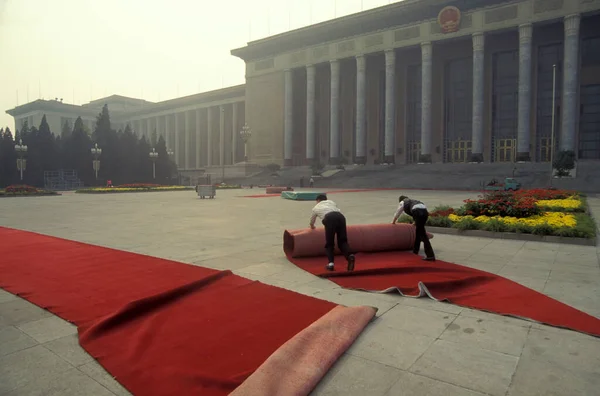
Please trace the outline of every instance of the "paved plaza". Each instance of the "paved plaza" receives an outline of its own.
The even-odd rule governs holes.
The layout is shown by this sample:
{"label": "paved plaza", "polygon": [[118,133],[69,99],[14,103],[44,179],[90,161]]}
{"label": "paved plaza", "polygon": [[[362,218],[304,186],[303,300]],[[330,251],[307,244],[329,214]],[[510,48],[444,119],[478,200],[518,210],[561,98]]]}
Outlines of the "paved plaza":
{"label": "paved plaza", "polygon": [[[600,339],[578,333],[429,300],[345,290],[331,282],[314,277],[289,263],[282,252],[283,230],[307,227],[313,202],[297,202],[274,198],[243,198],[239,197],[262,189],[218,191],[216,200],[198,200],[193,191],[131,194],[83,195],[68,193],[58,197],[0,199],[0,225],[218,269],[230,269],[242,276],[344,305],[369,305],[379,308],[377,317],[325,377],[313,394],[360,396],[368,395],[495,396],[598,395],[600,387]],[[124,395],[129,394],[77,344],[76,327],[25,301],[0,289],[0,395],[99,395]],[[438,258],[499,274],[600,318],[600,248],[532,242],[436,235],[433,244]],[[397,203],[398,190],[331,194],[346,215],[350,224],[391,222]],[[430,208],[442,204],[457,206],[475,193],[409,191],[409,195],[425,201]],[[589,201],[598,220],[600,216],[600,198],[590,196]]]}

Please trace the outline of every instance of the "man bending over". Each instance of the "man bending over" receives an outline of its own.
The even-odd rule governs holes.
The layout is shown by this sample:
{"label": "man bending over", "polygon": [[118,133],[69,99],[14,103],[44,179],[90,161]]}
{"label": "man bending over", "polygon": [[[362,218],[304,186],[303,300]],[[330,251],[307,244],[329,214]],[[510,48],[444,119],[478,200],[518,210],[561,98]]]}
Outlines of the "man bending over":
{"label": "man bending over", "polygon": [[419,254],[421,241],[423,242],[425,252],[426,256],[423,260],[430,261],[435,261],[435,256],[430,242],[426,232],[425,227],[428,217],[428,213],[427,208],[423,202],[414,199],[410,199],[406,196],[401,195],[399,198],[400,203],[394,215],[392,223],[394,225],[403,212],[410,216],[414,219],[416,230],[415,241],[413,249],[413,254]]}
{"label": "man bending over", "polygon": [[346,219],[337,206],[333,201],[327,199],[327,195],[321,194],[316,197],[317,203],[312,210],[312,215],[310,219],[310,228],[315,230],[315,223],[317,216],[321,219],[325,229],[326,246],[325,246],[329,262],[325,269],[332,271],[334,270],[334,250],[335,246],[334,241],[336,234],[339,249],[345,257],[348,263],[347,270],[354,271],[355,255],[351,254],[347,239]]}

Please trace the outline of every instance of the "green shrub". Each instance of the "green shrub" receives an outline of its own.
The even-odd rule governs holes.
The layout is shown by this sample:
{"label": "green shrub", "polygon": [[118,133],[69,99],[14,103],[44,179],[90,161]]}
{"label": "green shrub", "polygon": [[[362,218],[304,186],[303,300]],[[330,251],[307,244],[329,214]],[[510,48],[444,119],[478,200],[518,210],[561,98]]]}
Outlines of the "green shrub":
{"label": "green shrub", "polygon": [[439,205],[435,207],[434,206],[433,212],[443,212],[453,210],[453,209],[451,206],[447,205]]}
{"label": "green shrub", "polygon": [[280,170],[281,169],[280,165],[275,163],[271,163],[266,165],[265,168],[271,172],[276,172]]}
{"label": "green shrub", "polygon": [[439,216],[435,217],[429,217],[427,223],[428,226],[435,227],[439,227],[450,228],[453,226],[453,222],[447,217]]}
{"label": "green shrub", "polygon": [[597,230],[596,225],[594,220],[591,216],[586,214],[581,213],[579,214],[574,214],[575,218],[576,218],[577,224],[574,229],[578,237],[589,238],[594,238],[597,234]]}
{"label": "green shrub", "polygon": [[533,227],[531,233],[535,235],[551,235],[554,233],[555,229],[551,226],[546,223],[542,224],[540,224]]}
{"label": "green shrub", "polygon": [[470,217],[466,217],[455,223],[454,222],[452,227],[462,231],[469,230],[476,230],[480,228],[480,224],[472,218]]}
{"label": "green shrub", "polygon": [[399,223],[412,224],[414,221],[412,217],[408,215],[404,214],[403,214],[398,218],[397,222]]}
{"label": "green shrub", "polygon": [[489,222],[483,224],[483,229],[487,231],[494,232],[506,232],[508,231],[510,227],[506,224],[496,219],[492,219],[488,221]]}
{"label": "green shrub", "polygon": [[533,227],[523,224],[515,224],[513,225],[509,225],[507,231],[507,232],[522,233],[532,233],[532,231]]}
{"label": "green shrub", "polygon": [[561,177],[570,176],[570,171],[574,169],[575,165],[575,153],[570,150],[563,150],[558,152],[556,157],[553,162],[553,166],[556,171],[556,176]]}

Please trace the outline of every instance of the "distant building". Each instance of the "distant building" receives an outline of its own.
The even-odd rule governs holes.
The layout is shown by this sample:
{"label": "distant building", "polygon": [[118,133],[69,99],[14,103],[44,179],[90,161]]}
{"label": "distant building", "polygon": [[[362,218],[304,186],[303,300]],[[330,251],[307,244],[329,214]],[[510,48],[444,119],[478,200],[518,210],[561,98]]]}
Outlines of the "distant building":
{"label": "distant building", "polygon": [[81,106],[62,103],[56,100],[39,100],[19,106],[6,112],[15,118],[16,129],[20,129],[26,121],[31,126],[38,127],[44,114],[53,133],[59,135],[67,122],[71,127],[80,115],[90,131],[94,128],[96,118],[104,105],[108,105],[113,128],[124,130],[128,124],[136,134],[146,136],[149,140],[154,133],[165,138],[167,147],[174,151],[174,159],[181,170],[195,170],[213,166],[231,165],[244,161],[244,149],[239,132],[244,124],[244,85],[232,87],[188,96],[156,103],[115,95],[93,101]]}
{"label": "distant building", "polygon": [[344,159],[350,163],[468,162],[549,161],[551,153],[553,65],[557,66],[555,118],[557,148],[574,150],[580,159],[600,159],[600,0],[407,0],[256,41],[231,52],[246,61],[246,111],[248,124],[261,134],[252,137],[252,159],[262,162],[283,162],[287,165],[301,165],[317,160],[322,163]]}
{"label": "distant building", "polygon": [[[146,135],[154,130],[166,137],[168,147],[174,150],[179,168],[191,170],[243,161],[243,146],[238,133],[246,121],[253,132],[248,147],[249,161],[259,164],[277,163],[292,166],[320,163],[417,163],[549,161],[553,144],[552,135],[554,114],[555,148],[573,150],[580,160],[600,160],[600,0],[408,0],[251,42],[231,53],[246,62],[246,84],[158,103],[114,96],[78,106],[39,100],[7,111],[15,117],[17,129],[25,119],[36,126],[45,113],[54,133],[59,133],[65,121],[72,122],[79,115],[90,124],[103,104],[108,103],[114,123],[121,128],[130,123],[135,131]],[[553,72],[556,65],[556,90],[553,98]]]}

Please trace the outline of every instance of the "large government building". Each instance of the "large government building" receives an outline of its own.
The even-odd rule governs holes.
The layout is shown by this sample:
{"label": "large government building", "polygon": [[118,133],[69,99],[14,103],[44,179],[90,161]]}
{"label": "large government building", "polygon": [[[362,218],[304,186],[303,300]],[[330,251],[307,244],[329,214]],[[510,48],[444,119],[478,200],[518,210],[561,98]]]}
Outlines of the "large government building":
{"label": "large government building", "polygon": [[9,110],[19,128],[24,119],[35,125],[43,114],[54,117],[51,126],[54,132],[78,115],[91,122],[102,105],[107,102],[117,125],[130,124],[136,132],[146,134],[154,130],[165,136],[182,171],[234,164],[244,160],[243,146],[238,133],[245,123],[252,129],[248,147],[249,162],[260,164],[276,163],[292,167],[315,163],[425,163],[550,161],[552,150],[573,150],[580,160],[600,160],[600,0],[408,0],[252,42],[231,52],[246,62],[246,85],[155,103],[115,96],[78,106],[40,100]]}

